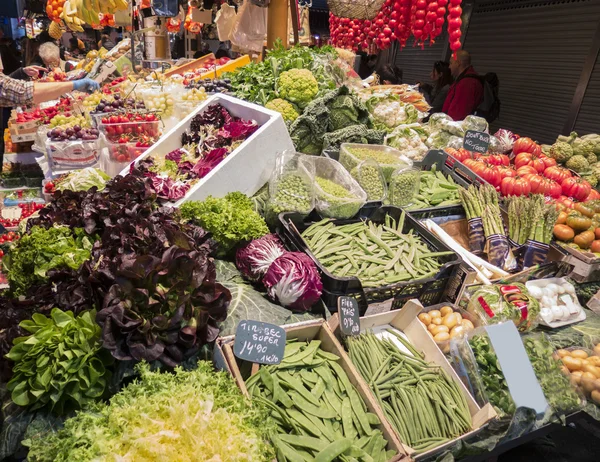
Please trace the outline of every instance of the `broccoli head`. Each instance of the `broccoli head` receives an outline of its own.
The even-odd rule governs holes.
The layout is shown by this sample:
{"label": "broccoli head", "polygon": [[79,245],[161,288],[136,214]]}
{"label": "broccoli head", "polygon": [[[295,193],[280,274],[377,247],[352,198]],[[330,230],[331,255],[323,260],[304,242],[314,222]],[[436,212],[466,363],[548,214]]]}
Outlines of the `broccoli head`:
{"label": "broccoli head", "polygon": [[573,149],[570,144],[564,141],[556,141],[551,147],[549,151],[549,157],[554,158],[559,164],[563,164],[567,162],[573,155]]}
{"label": "broccoli head", "polygon": [[280,97],[293,103],[297,104],[302,108],[309,104],[315,97],[319,90],[318,83],[311,71],[306,69],[292,69],[282,73],[278,80],[278,89]]}
{"label": "broccoli head", "polygon": [[576,172],[582,172],[589,169],[589,164],[587,160],[584,156],[580,155],[574,155],[565,163],[566,167]]}
{"label": "broccoli head", "polygon": [[283,117],[284,121],[288,122],[292,122],[299,117],[299,113],[290,102],[280,98],[276,98],[268,102],[265,106],[268,109],[270,109],[280,113]]}

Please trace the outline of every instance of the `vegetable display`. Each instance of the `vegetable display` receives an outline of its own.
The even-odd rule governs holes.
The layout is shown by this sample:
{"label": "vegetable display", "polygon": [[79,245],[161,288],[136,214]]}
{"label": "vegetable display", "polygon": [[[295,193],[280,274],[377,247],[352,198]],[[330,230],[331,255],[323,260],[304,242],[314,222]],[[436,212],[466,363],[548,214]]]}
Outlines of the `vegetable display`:
{"label": "vegetable display", "polygon": [[312,225],[303,232],[302,236],[313,254],[320,264],[332,274],[339,277],[358,277],[364,287],[377,287],[415,279],[421,279],[434,276],[441,266],[438,257],[453,254],[453,252],[432,252],[413,230],[403,234],[404,212],[398,222],[386,215],[385,225],[362,221],[345,225],[336,225],[326,219]]}
{"label": "vegetable display", "polygon": [[[388,329],[386,338],[379,338],[371,333],[365,333],[355,337],[348,337],[347,341],[350,358],[372,390],[383,409],[389,421],[403,442],[415,450],[417,454],[436,447],[469,431],[473,425],[466,400],[458,386],[439,366],[426,362],[423,354],[417,351],[403,335],[392,329]],[[396,342],[400,343],[408,352],[403,351]]]}
{"label": "vegetable display", "polygon": [[567,414],[575,411],[581,407],[582,403],[574,388],[571,384],[568,377],[562,372],[560,360],[556,359],[554,355],[554,349],[547,336],[542,333],[538,334],[528,334],[523,339],[523,343],[529,359],[548,403],[555,412],[561,414]]}
{"label": "vegetable display", "polygon": [[395,455],[395,451],[386,451],[387,443],[378,427],[380,422],[376,415],[368,412],[365,403],[343,369],[338,363],[339,357],[320,348],[321,340],[306,342],[288,340],[282,362],[275,366],[264,366],[245,383],[254,400],[269,408],[276,427],[269,437],[277,451],[277,460],[304,460],[307,456],[316,461],[332,461],[350,457],[361,458],[370,457],[376,460],[388,460]]}
{"label": "vegetable display", "polygon": [[41,436],[37,435],[24,442],[30,447],[28,459],[34,462],[63,462],[77,460],[107,460],[118,458],[125,460],[154,461],[165,457],[171,460],[244,460],[262,462],[273,460],[275,452],[265,440],[271,427],[268,409],[259,402],[251,404],[242,395],[231,376],[224,372],[214,372],[211,363],[200,361],[196,369],[188,370],[177,368],[173,374],[151,370],[148,364],[142,363],[135,368],[141,377],[111,398],[109,404],[99,403],[67,420],[62,429]]}
{"label": "vegetable display", "polygon": [[76,317],[70,312],[65,312],[55,308],[48,317],[38,313],[34,314],[31,320],[21,322],[20,326],[31,334],[26,337],[15,338],[13,347],[6,357],[14,362],[13,377],[8,383],[7,387],[15,404],[36,409],[46,407],[59,415],[83,408],[103,395],[108,382],[109,374],[106,367],[110,362],[106,351],[101,350],[100,328],[95,322],[95,311],[85,312]]}

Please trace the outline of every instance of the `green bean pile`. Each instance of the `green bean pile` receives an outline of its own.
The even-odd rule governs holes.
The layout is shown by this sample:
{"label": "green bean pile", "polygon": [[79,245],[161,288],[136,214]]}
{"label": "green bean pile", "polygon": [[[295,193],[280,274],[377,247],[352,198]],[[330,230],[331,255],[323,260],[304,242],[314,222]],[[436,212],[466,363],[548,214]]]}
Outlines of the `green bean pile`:
{"label": "green bean pile", "polygon": [[301,234],[311,251],[319,261],[332,275],[340,277],[358,277],[364,287],[377,287],[400,282],[426,278],[435,275],[441,266],[437,257],[453,254],[450,252],[431,252],[425,243],[412,230],[408,233],[402,233],[405,214],[403,212],[397,224],[388,214],[383,225],[362,221],[347,225],[337,226],[328,219],[315,223]]}
{"label": "green bean pile", "polygon": [[388,329],[413,355],[405,354],[390,339],[380,339],[371,333],[366,333],[356,337],[348,337],[347,341],[350,358],[375,394],[389,421],[398,434],[402,442],[409,445],[418,453],[432,449],[469,431],[473,425],[466,400],[455,382],[439,367],[423,360],[424,356],[396,331]]}
{"label": "green bean pile", "polygon": [[314,340],[310,343],[288,340],[282,362],[278,365],[264,366],[246,382],[250,394],[268,406],[278,429],[271,439],[277,451],[277,460],[294,462],[365,461],[384,462],[395,456],[395,451],[385,451],[387,443],[377,426],[381,423],[376,415],[368,412],[364,402],[341,366],[336,362],[340,357],[320,349],[320,340]]}

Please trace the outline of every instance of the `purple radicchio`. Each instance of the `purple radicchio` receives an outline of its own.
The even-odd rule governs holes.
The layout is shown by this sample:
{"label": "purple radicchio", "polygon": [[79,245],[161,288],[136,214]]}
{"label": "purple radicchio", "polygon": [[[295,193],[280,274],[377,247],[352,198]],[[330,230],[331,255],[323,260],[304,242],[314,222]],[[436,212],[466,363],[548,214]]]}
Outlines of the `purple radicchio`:
{"label": "purple radicchio", "polygon": [[275,234],[269,234],[254,240],[237,250],[236,255],[236,266],[243,276],[252,281],[260,281],[271,265],[276,259],[285,253],[285,249],[280,240]]}
{"label": "purple radicchio", "polygon": [[199,178],[203,178],[227,156],[229,152],[227,148],[218,148],[212,150],[206,154],[203,158],[199,160],[193,168],[192,173]]}
{"label": "purple radicchio", "polygon": [[175,181],[168,177],[160,177],[152,172],[148,172],[147,175],[151,178],[153,186],[157,193],[158,197],[170,201],[176,201],[184,197],[190,188],[190,185],[179,181]]}
{"label": "purple radicchio", "polygon": [[292,310],[307,311],[318,301],[322,292],[322,283],[315,264],[306,254],[298,252],[286,252],[272,263],[263,278],[263,283],[271,299]]}
{"label": "purple radicchio", "polygon": [[511,151],[515,140],[518,138],[515,134],[508,130],[504,129],[499,129],[493,136],[498,139],[499,143],[498,152],[505,153]]}
{"label": "purple radicchio", "polygon": [[167,160],[173,161],[179,164],[181,161],[183,155],[183,151],[180,149],[176,149],[176,150],[169,152],[165,157],[166,161]]}
{"label": "purple radicchio", "polygon": [[243,140],[247,138],[255,132],[259,128],[255,121],[237,120],[226,124],[220,131],[219,134],[227,138],[230,138],[234,140]]}

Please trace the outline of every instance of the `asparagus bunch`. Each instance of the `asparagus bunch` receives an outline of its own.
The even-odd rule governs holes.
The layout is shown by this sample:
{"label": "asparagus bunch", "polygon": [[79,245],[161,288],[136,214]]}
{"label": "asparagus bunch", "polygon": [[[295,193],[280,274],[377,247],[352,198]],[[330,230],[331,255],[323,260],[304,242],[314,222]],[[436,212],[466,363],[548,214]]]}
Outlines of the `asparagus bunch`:
{"label": "asparagus bunch", "polygon": [[505,231],[499,209],[498,210],[492,205],[485,205],[482,218],[484,231],[486,238],[492,235],[504,235]]}
{"label": "asparagus bunch", "polygon": [[549,205],[545,203],[543,195],[536,194],[529,197],[521,196],[510,196],[508,206],[508,214],[509,224],[508,229],[509,237],[515,242],[520,245],[524,244],[529,239],[545,243],[549,243],[552,237],[553,228],[559,212],[553,205]]}
{"label": "asparagus bunch", "polygon": [[472,185],[467,189],[461,188],[459,191],[461,201],[463,206],[465,210],[467,219],[478,218],[482,218],[483,207],[477,187]]}

